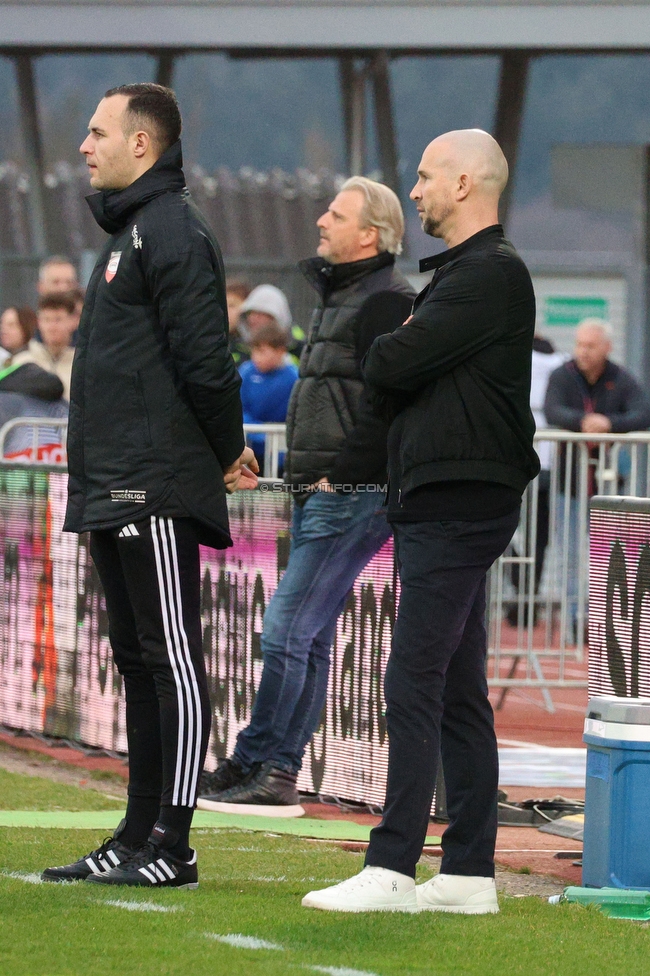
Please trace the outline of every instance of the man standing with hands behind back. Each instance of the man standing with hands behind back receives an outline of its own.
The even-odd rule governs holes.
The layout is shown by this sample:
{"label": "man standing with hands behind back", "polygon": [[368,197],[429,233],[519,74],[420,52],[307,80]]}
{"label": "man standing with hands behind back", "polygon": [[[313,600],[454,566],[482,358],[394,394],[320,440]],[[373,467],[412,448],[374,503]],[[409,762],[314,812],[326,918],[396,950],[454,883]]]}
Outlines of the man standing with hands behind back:
{"label": "man standing with hands behind back", "polygon": [[[498,756],[485,670],[487,642],[484,618],[486,573],[507,546],[517,526],[522,492],[540,468],[532,443],[535,428],[529,404],[535,302],[530,275],[498,223],[498,200],[508,178],[507,162],[494,138],[479,130],[459,130],[436,138],[424,152],[411,198],[416,202],[425,232],[444,240],[449,250],[420,263],[421,271],[434,270],[433,280],[416,299],[412,316],[394,333],[377,338],[364,361],[364,377],[393,419],[388,438],[389,470],[388,517],[393,526],[401,585],[400,603],[385,680],[389,758],[387,792],[382,823],[372,831],[363,872],[333,887],[306,895],[304,906],[339,911],[441,911],[476,914],[498,911],[494,879],[494,850],[497,826]],[[443,763],[450,823],[442,839],[443,855],[440,875],[415,889],[414,876],[427,830],[440,751]]]}
{"label": "man standing with hands behind back", "polygon": [[152,83],[110,89],[97,107],[82,148],[96,193],[87,199],[96,220],[110,237],[92,273],[80,326],[72,377],[68,442],[69,478],[65,531],[91,533],[90,551],[105,592],[110,642],[125,689],[129,776],[127,814],[110,840],[72,864],[44,871],[44,881],[84,880],[111,885],[197,888],[196,852],[189,847],[189,832],[211,724],[200,617],[199,543],[221,549],[231,545],[225,491],[256,485],[256,477],[242,465],[257,467],[251,450],[244,447],[239,377],[228,349],[225,285],[220,249],[185,188],[180,140],[181,120],[174,92]]}

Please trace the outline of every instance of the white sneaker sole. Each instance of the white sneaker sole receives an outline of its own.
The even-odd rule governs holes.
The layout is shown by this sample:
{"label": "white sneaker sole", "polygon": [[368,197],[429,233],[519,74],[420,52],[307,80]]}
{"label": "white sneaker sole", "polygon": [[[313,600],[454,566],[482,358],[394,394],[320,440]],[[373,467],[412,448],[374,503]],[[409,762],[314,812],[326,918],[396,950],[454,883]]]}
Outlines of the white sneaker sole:
{"label": "white sneaker sole", "polygon": [[420,910],[417,905],[410,905],[362,906],[349,906],[335,905],[305,896],[300,904],[304,907],[330,911],[349,913],[384,912],[418,913]]}
{"label": "white sneaker sole", "polygon": [[499,907],[494,905],[458,906],[430,905],[418,905],[417,912],[444,912],[449,913],[474,915],[479,914],[494,914],[499,913]]}
{"label": "white sneaker sole", "polygon": [[197,809],[229,814],[252,815],[268,817],[297,818],[305,815],[305,809],[299,804],[293,805],[249,804],[241,804],[215,801],[200,797],[197,801]]}

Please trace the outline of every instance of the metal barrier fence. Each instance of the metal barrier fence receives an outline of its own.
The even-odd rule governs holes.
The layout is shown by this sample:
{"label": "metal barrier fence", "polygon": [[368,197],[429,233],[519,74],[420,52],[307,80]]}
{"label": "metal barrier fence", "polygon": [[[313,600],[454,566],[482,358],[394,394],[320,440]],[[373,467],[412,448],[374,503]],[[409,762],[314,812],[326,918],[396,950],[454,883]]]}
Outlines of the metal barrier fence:
{"label": "metal barrier fence", "polygon": [[[540,688],[548,710],[554,710],[551,688],[587,688],[586,650],[588,642],[588,500],[595,494],[647,497],[650,480],[650,433],[612,434],[584,434],[555,430],[538,431],[535,443],[547,466],[524,494],[519,527],[511,545],[490,572],[487,623],[489,639],[488,677],[491,687],[502,689],[498,706],[502,704],[509,688]],[[37,429],[64,428],[66,422],[49,419],[20,418],[0,429],[0,463],[15,466],[17,461],[58,471],[65,467],[65,460],[42,454]],[[246,435],[264,435],[264,482],[277,481],[286,445],[284,424],[246,424]],[[18,458],[4,458],[8,435],[32,427],[31,448]]]}

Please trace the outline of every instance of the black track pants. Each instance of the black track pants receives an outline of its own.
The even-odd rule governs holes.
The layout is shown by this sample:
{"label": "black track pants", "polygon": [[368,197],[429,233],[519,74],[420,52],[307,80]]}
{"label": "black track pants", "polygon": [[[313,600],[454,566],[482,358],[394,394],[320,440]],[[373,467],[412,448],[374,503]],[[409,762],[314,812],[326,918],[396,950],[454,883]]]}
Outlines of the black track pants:
{"label": "black track pants", "polygon": [[162,806],[194,807],[198,781],[203,766],[210,729],[210,709],[202,648],[200,597],[199,546],[192,520],[154,517],[116,529],[91,533],[91,552],[105,592],[110,640],[118,672],[123,676],[126,700],[126,722],[129,753],[129,795],[135,797],[159,797]]}

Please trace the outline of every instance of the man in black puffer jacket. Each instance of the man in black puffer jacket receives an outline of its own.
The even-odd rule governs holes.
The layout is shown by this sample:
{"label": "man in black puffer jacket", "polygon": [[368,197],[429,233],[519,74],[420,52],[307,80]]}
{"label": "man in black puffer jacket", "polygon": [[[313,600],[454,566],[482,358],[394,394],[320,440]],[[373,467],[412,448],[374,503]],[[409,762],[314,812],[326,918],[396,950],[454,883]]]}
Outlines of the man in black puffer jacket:
{"label": "man in black puffer jacket", "polygon": [[[463,130],[438,137],[424,152],[413,191],[425,232],[445,240],[448,250],[422,263],[421,270],[434,270],[432,281],[416,299],[412,317],[392,334],[377,338],[365,360],[364,376],[393,418],[389,436],[389,520],[393,523],[401,586],[399,609],[385,679],[389,760],[386,801],[381,824],[372,830],[364,871],[340,884],[305,896],[303,906],[342,911],[442,911],[477,914],[498,912],[494,875],[494,850],[497,827],[498,754],[485,670],[487,646],[485,618],[486,572],[507,546],[517,526],[522,491],[540,469],[532,444],[535,427],[529,404],[535,303],[530,274],[498,224],[498,200],[507,180],[507,162],[496,141],[484,131]],[[442,840],[443,854],[440,875],[415,889],[414,876],[427,830],[440,751],[442,755],[450,823]]]}
{"label": "man in black puffer jacket", "polygon": [[73,864],[44,871],[44,880],[77,880],[141,886],[197,887],[196,855],[189,847],[189,831],[210,728],[210,714],[200,621],[199,543],[221,548],[230,545],[225,490],[254,485],[256,478],[241,466],[253,457],[244,447],[238,375],[228,348],[225,285],[219,248],[185,189],[180,141],[181,120],[174,93],[160,86],[144,84],[111,89],[99,105],[81,149],[89,167],[93,187],[101,191],[88,199],[98,224],[111,235],[92,273],[80,324],[72,377],[68,443],[69,493],[65,530],[91,533],[91,553],[104,588],[114,662],[124,679],[129,760],[129,795],[125,819],[109,842]]}
{"label": "man in black puffer jacket", "polygon": [[243,806],[247,812],[301,814],[295,782],[306,747],[318,725],[327,691],[330,651],[339,614],[355,578],[391,534],[383,509],[386,474],[386,424],[372,414],[364,389],[359,363],[377,336],[398,328],[410,312],[413,293],[407,281],[394,267],[395,254],[400,252],[404,218],[397,198],[388,187],[361,177],[348,180],[318,223],[321,234],[319,257],[303,262],[301,268],[322,299],[314,313],[288,410],[285,479],[295,497],[289,564],[266,611],[261,638],[264,668],[250,724],[239,734],[234,752],[208,779],[199,805],[208,809],[233,810]]}

